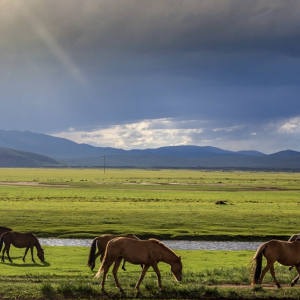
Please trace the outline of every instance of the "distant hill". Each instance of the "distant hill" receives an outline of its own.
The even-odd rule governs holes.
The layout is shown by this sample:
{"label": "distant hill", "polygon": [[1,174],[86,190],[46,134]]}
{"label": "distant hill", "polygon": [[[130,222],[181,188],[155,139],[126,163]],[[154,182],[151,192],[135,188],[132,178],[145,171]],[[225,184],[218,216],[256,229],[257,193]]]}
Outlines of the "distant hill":
{"label": "distant hill", "polygon": [[[208,146],[203,147],[195,146],[178,146],[162,147],[155,149],[149,149],[141,150],[137,149],[129,150],[118,149],[109,147],[96,147],[85,144],[79,144],[63,138],[54,137],[44,134],[33,133],[28,131],[23,132],[19,131],[8,131],[0,130],[0,147],[10,148],[22,151],[26,151],[39,154],[44,155],[60,160],[80,159],[85,158],[100,157],[104,155],[149,155],[173,157],[184,158],[191,158],[242,155],[248,155],[249,150],[244,153],[230,151]],[[265,155],[262,152],[261,155]]]}
{"label": "distant hill", "polygon": [[61,162],[69,166],[102,167],[104,164],[103,156],[106,156],[105,163],[107,167],[169,168],[199,168],[232,169],[273,170],[285,170],[300,171],[300,152],[289,150],[282,151],[269,155],[253,150],[245,150],[236,152],[208,146],[202,147],[190,145],[184,146],[176,146],[162,147],[155,149],[141,149],[126,150],[107,147],[96,147],[85,144],[79,144],[66,139],[54,137],[44,134],[39,134],[30,132],[12,131],[6,131],[0,130],[0,147],[13,149],[3,156],[0,166],[10,166],[14,167],[31,166],[59,166]]}
{"label": "distant hill", "polygon": [[284,150],[286,151],[282,151],[272,154],[271,154],[268,156],[275,157],[287,157],[296,156],[300,155],[300,153],[296,151],[290,150]]}
{"label": "distant hill", "polygon": [[78,144],[72,141],[66,139],[55,137],[50,136],[50,135],[34,133],[27,131],[23,132],[19,131],[8,131],[0,130],[0,147],[8,148],[13,149],[35,153],[51,157],[60,160],[65,159],[87,157],[95,157],[103,155],[107,153],[116,154],[121,154],[125,151],[112,148],[101,148],[95,147],[85,144]]}
{"label": "distant hill", "polygon": [[0,148],[0,167],[54,167],[63,166],[63,164],[51,158],[41,155],[33,153],[26,152],[5,148]]}

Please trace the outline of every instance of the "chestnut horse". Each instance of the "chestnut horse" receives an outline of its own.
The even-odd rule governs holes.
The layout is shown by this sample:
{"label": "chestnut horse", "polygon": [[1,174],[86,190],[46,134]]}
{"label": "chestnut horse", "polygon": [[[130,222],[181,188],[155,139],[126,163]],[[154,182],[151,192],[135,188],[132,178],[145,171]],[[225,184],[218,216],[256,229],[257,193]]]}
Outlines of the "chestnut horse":
{"label": "chestnut horse", "polygon": [[165,245],[156,239],[144,240],[134,240],[129,238],[122,237],[116,238],[110,241],[107,245],[104,258],[99,270],[95,276],[95,278],[99,278],[102,272],[104,272],[101,285],[102,285],[102,291],[104,291],[106,276],[112,264],[115,263],[112,271],[116,285],[120,291],[123,291],[118,281],[117,275],[117,271],[121,262],[122,258],[132,264],[144,264],[143,269],[135,288],[139,293],[139,287],[146,273],[150,266],[153,268],[157,275],[159,288],[162,289],[161,279],[161,275],[157,265],[160,262],[164,262],[171,265],[171,270],[176,280],[181,281],[182,277],[182,268],[181,257],[178,255]]}
{"label": "chestnut horse", "polygon": [[10,228],[4,227],[0,227],[0,236],[4,233],[8,231],[12,231],[12,229]]}
{"label": "chestnut horse", "polygon": [[[281,287],[275,276],[274,265],[276,261],[281,264],[287,266],[294,266],[297,270],[298,274],[294,280],[292,281],[291,286],[294,286],[297,282],[299,278],[300,274],[300,241],[297,240],[292,242],[276,240],[270,240],[259,247],[253,259],[255,262],[255,267],[254,276],[253,280],[252,285],[261,284],[265,275],[268,270],[270,270],[272,276],[278,288]],[[266,267],[262,271],[262,255],[266,258],[267,262]]]}
{"label": "chestnut horse", "polygon": [[26,248],[25,253],[23,257],[23,261],[25,262],[25,258],[27,253],[29,249],[31,250],[31,254],[32,260],[35,264],[35,261],[33,257],[33,248],[36,247],[37,251],[37,255],[41,262],[44,262],[44,252],[37,238],[34,234],[30,233],[22,233],[11,231],[9,231],[4,233],[1,237],[0,242],[0,254],[4,242],[5,246],[2,253],[2,260],[4,263],[4,257],[5,251],[6,251],[9,261],[12,262],[12,261],[9,255],[9,251],[11,244],[16,247],[19,248]]}
{"label": "chestnut horse", "polygon": [[[91,268],[91,270],[93,270],[95,266],[95,261],[98,256],[100,256],[100,261],[102,262],[106,247],[108,242],[113,239],[119,237],[126,237],[134,239],[139,240],[136,236],[132,234],[122,235],[111,235],[107,234],[94,238],[94,239],[91,245],[88,260],[87,266]],[[122,266],[123,271],[124,269],[125,271],[125,259]],[[98,247],[98,250],[96,254],[96,247]]]}

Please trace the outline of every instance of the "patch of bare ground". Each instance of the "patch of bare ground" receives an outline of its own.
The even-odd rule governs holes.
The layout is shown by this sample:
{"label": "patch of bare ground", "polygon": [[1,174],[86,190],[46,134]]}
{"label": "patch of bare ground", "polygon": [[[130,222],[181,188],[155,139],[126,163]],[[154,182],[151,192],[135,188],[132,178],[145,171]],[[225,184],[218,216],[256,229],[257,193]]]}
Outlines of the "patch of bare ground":
{"label": "patch of bare ground", "polygon": [[0,181],[0,185],[10,185],[27,186],[54,186],[65,187],[69,187],[69,185],[63,185],[57,184],[57,185],[41,183],[37,182],[25,182],[21,181],[15,182],[4,181]]}

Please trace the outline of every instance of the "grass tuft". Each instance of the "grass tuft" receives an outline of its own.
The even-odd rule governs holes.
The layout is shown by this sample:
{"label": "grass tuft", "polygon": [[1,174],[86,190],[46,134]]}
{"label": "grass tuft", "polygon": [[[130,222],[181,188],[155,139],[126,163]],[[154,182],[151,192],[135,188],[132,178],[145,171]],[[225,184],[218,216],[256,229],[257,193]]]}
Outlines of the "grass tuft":
{"label": "grass tuft", "polygon": [[51,299],[55,297],[56,296],[56,292],[52,285],[49,283],[42,283],[40,289],[43,296],[43,297]]}

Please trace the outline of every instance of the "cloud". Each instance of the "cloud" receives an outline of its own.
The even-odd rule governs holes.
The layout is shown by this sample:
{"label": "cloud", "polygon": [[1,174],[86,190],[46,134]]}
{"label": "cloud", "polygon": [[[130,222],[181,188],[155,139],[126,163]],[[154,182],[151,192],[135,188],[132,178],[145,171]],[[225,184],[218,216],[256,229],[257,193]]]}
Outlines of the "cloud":
{"label": "cloud", "polygon": [[287,120],[279,127],[278,132],[281,133],[299,133],[300,131],[300,117],[296,117],[289,120]]}
{"label": "cloud", "polygon": [[[203,131],[203,128],[194,128],[192,125],[191,128],[187,128],[186,121],[182,122],[184,128],[180,128],[181,122],[179,121],[174,122],[172,119],[157,119],[155,120],[144,120],[138,123],[134,123],[128,124],[111,126],[107,128],[102,128],[89,132],[73,131],[64,132],[53,134],[54,136],[67,138],[77,142],[91,144],[96,146],[113,147],[127,149],[143,149],[153,147],[155,148],[168,145],[189,145],[195,140],[195,136],[200,136]],[[175,123],[177,126],[173,127]]]}
{"label": "cloud", "polygon": [[300,142],[288,140],[298,129],[297,122],[291,121],[299,117],[300,55],[300,2],[296,0],[201,0],[151,0],[147,1],[131,0],[64,0],[54,4],[52,0],[2,1],[0,3],[0,60],[2,71],[0,75],[0,128],[62,134],[80,142],[116,146],[124,148],[161,146],[167,144],[191,144],[223,146],[229,149],[241,147],[258,147],[269,151],[288,145],[300,150]]}

